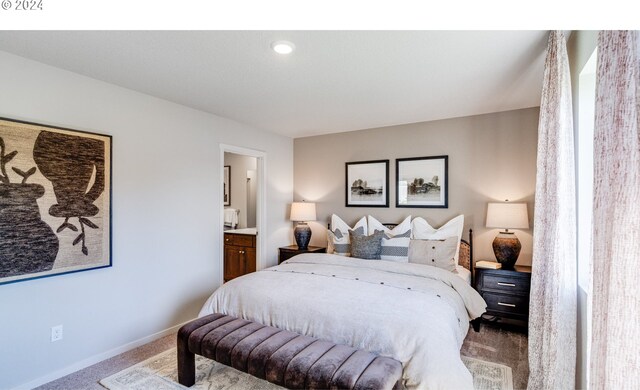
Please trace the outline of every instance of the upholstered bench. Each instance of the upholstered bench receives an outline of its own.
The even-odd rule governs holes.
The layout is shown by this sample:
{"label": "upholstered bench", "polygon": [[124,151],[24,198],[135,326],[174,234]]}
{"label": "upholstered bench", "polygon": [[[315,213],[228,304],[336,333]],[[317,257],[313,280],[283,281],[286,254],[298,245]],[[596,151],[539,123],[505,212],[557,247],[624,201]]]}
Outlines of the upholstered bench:
{"label": "upholstered bench", "polygon": [[213,314],[195,320],[181,327],[177,335],[178,370],[179,383],[190,388],[195,382],[195,354],[200,355],[281,386],[294,389],[401,389],[402,366],[399,361],[347,346],[340,345],[253,322],[221,314]]}

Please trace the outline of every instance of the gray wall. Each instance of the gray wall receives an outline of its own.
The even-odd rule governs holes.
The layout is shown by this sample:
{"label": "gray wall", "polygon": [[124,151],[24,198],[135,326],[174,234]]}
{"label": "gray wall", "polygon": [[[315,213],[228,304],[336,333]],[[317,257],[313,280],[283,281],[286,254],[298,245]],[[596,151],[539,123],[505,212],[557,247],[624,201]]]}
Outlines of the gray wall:
{"label": "gray wall", "polygon": [[[0,285],[0,390],[19,386],[27,388],[60,376],[156,337],[158,333],[195,317],[207,297],[221,278],[222,264],[219,255],[222,232],[220,224],[221,196],[220,143],[262,150],[267,153],[266,202],[266,265],[277,264],[277,247],[289,244],[290,224],[286,217],[293,190],[293,144],[291,139],[261,131],[232,121],[9,54],[0,51],[0,116],[113,135],[113,267],[5,285]],[[64,324],[64,339],[54,343],[49,342],[51,326]]]}
{"label": "gray wall", "polygon": [[[238,218],[238,228],[255,227],[256,216],[255,215],[255,204],[252,210],[249,210],[248,201],[249,196],[247,182],[247,170],[257,170],[257,158],[228,152],[226,152],[224,158],[224,166],[229,165],[231,168],[231,205],[227,207],[236,209],[240,211]],[[253,220],[252,226],[248,226],[248,220]],[[248,218],[251,212],[253,212],[252,218]],[[256,199],[254,194],[253,202],[255,203]]]}
{"label": "gray wall", "polygon": [[[326,225],[332,213],[338,214],[348,223],[354,223],[359,217],[370,214],[383,222],[399,222],[408,215],[425,217],[433,226],[439,226],[458,214],[465,214],[465,229],[474,228],[475,259],[495,259],[490,245],[499,230],[484,228],[487,202],[508,200],[528,202],[531,227],[535,184],[538,113],[538,107],[526,109],[459,118],[295,139],[294,144],[294,199],[317,202],[318,221],[310,223],[313,233],[311,245],[326,246]],[[449,155],[449,207],[445,209],[395,208],[395,158],[428,156]],[[390,159],[390,208],[345,208],[345,161]],[[523,245],[518,264],[530,264],[532,255],[532,230],[518,230],[517,234]]]}
{"label": "gray wall", "polygon": [[[570,64],[574,118],[574,130],[576,150],[576,158],[580,151],[578,147],[580,134],[578,125],[579,111],[579,79],[580,73],[583,68],[592,54],[597,45],[597,39],[598,31],[573,31],[568,42],[568,53]],[[588,358],[587,354],[588,334],[587,330],[589,321],[587,309],[588,305],[588,296],[586,291],[578,283],[577,312],[577,346],[576,389],[587,389]],[[579,268],[588,265],[588,259],[577,259]],[[579,185],[580,175],[576,174],[576,179]],[[578,215],[577,225],[580,225],[580,216]]]}

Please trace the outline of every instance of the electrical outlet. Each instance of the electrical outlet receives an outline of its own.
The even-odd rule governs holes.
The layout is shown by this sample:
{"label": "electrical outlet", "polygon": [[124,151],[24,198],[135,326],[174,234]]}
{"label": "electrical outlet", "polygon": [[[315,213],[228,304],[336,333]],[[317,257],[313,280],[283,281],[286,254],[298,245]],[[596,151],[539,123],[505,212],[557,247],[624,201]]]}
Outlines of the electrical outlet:
{"label": "electrical outlet", "polygon": [[58,325],[51,328],[51,342],[53,342],[58,341],[63,339],[63,325]]}

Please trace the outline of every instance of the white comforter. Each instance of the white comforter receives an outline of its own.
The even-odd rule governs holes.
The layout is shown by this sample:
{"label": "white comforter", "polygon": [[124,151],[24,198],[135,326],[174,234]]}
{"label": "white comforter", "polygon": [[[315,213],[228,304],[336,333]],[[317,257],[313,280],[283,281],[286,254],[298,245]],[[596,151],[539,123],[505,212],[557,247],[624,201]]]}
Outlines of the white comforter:
{"label": "white comforter", "polygon": [[431,389],[473,389],[472,376],[461,361],[459,351],[469,327],[469,320],[480,316],[485,310],[486,304],[476,291],[457,275],[435,267],[414,264],[364,260],[324,254],[302,254],[280,265],[240,277],[223,285],[209,298],[200,312],[200,316],[218,312],[244,318],[280,328],[364,349],[402,361],[404,385],[408,388]]}

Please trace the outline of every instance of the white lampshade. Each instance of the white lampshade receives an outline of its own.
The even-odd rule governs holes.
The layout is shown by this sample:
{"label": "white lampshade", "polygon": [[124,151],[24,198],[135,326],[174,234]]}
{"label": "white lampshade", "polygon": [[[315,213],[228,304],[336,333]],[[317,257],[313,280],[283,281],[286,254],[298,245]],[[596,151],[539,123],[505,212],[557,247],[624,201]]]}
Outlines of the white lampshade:
{"label": "white lampshade", "polygon": [[293,221],[303,222],[306,221],[316,221],[316,204],[307,202],[295,202],[291,204],[291,209],[290,220]]}
{"label": "white lampshade", "polygon": [[527,203],[489,203],[487,213],[486,227],[492,228],[517,229],[528,229],[529,225],[527,207]]}

